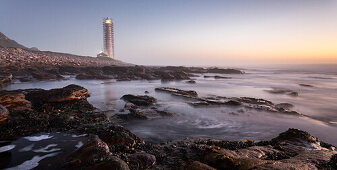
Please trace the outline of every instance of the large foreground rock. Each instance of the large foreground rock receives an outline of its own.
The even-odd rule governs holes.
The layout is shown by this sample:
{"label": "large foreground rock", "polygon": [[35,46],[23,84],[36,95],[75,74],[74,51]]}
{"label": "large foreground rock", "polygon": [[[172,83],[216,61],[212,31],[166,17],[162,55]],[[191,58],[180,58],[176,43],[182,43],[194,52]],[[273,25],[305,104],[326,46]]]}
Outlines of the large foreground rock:
{"label": "large foreground rock", "polygon": [[128,166],[124,161],[117,157],[113,156],[109,149],[108,145],[104,142],[97,136],[93,136],[91,140],[80,148],[69,155],[67,159],[67,163],[65,165],[66,169],[72,169],[76,168],[85,169],[95,169],[99,170],[103,169],[122,170],[129,170]]}
{"label": "large foreground rock", "polygon": [[94,107],[86,100],[89,95],[87,89],[76,85],[70,85],[63,88],[47,90],[39,89],[31,89],[8,91],[0,91],[0,105],[4,106],[9,112],[9,114],[2,114],[2,119],[7,121],[1,123],[0,140],[9,140],[21,136],[44,131],[57,130],[62,131],[76,128],[84,124],[99,122],[107,122],[107,117],[102,113],[94,113]]}
{"label": "large foreground rock", "polygon": [[153,147],[152,152],[147,152],[157,156],[157,162],[154,168],[161,169],[178,169],[182,167],[197,169],[283,169],[333,169],[336,165],[336,157],[335,155],[337,152],[334,147],[318,140],[316,137],[312,136],[308,133],[297,129],[290,129],[270,141],[255,142],[246,140],[242,142],[227,141],[223,140],[203,139],[189,139],[174,141],[159,145]]}

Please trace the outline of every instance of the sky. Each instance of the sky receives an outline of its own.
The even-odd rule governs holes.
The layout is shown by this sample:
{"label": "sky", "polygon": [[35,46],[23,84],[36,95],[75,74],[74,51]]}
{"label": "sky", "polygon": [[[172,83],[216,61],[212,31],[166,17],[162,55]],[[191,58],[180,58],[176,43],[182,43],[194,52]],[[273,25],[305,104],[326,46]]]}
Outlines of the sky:
{"label": "sky", "polygon": [[115,58],[130,63],[146,65],[159,65],[236,66],[256,64],[306,64],[337,63],[337,0],[94,0],[59,0],[55,1],[39,0],[0,0],[0,32],[28,47],[37,47],[41,50],[61,52],[90,56],[96,56],[103,48],[102,21],[104,17],[110,17],[114,20],[115,44]]}

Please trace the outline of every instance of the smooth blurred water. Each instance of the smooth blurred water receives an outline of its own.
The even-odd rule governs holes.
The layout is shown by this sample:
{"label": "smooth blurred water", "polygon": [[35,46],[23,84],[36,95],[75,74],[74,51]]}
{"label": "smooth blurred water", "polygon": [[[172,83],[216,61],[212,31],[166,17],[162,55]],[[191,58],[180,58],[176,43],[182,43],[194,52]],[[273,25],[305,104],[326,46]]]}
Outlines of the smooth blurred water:
{"label": "smooth blurred water", "polygon": [[65,162],[68,155],[76,149],[80,147],[83,143],[87,142],[88,138],[85,134],[83,135],[77,135],[65,133],[53,132],[55,133],[40,133],[30,136],[20,138],[14,141],[0,141],[0,169],[7,169],[11,170],[24,169],[32,169],[36,168],[41,169],[61,169]]}
{"label": "smooth blurred water", "polygon": [[[302,71],[294,69],[246,69],[246,74],[240,75],[225,75],[233,78],[231,79],[222,79],[204,78],[203,75],[196,77],[196,84],[189,84],[184,81],[164,82],[158,81],[141,81],[119,82],[112,80],[77,80],[69,76],[69,80],[55,81],[17,82],[5,88],[8,90],[34,88],[41,88],[45,89],[60,88],[70,84],[78,84],[88,89],[91,95],[88,100],[96,107],[107,112],[110,117],[124,107],[124,103],[120,98],[126,94],[145,95],[144,91],[149,91],[149,95],[157,98],[160,109],[178,113],[176,116],[167,118],[148,120],[130,121],[124,125],[133,132],[146,140],[150,142],[157,142],[188,137],[199,137],[214,138],[230,140],[242,140],[246,139],[257,140],[268,140],[289,128],[298,128],[309,132],[324,141],[332,144],[337,145],[337,75],[335,72],[313,71],[308,70]],[[186,103],[188,99],[176,97],[166,93],[159,92],[155,92],[155,87],[171,87],[188,90],[196,90],[200,96],[216,95],[230,97],[251,97],[267,99],[275,103],[290,103],[296,106],[292,109],[306,116],[302,117],[257,111],[234,107],[213,107],[195,108]],[[299,92],[299,96],[295,97],[284,94],[271,94],[265,90],[276,88],[288,89]],[[298,84],[306,84],[314,86],[312,87],[303,87]]]}

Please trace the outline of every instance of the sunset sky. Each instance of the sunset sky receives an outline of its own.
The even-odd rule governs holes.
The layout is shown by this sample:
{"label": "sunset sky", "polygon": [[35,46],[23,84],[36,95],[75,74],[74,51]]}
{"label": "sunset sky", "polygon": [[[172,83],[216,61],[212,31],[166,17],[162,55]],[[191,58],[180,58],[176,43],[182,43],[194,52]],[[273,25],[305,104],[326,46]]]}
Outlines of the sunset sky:
{"label": "sunset sky", "polygon": [[272,64],[302,64],[325,63],[337,63],[337,0],[165,0],[103,0],[99,1],[67,0],[48,1],[44,0],[0,0],[0,32],[28,47],[37,47],[41,50],[46,50],[93,56],[102,50],[102,18],[108,16],[114,19],[115,25],[115,53],[116,59],[137,64],[156,65],[227,65]]}

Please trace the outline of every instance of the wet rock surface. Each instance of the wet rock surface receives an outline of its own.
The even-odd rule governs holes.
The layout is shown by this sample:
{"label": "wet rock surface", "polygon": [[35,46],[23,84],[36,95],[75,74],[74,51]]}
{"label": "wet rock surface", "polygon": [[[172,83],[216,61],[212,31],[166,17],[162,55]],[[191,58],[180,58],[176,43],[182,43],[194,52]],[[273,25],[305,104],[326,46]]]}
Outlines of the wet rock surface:
{"label": "wet rock surface", "polygon": [[164,87],[160,87],[162,88],[157,88],[154,90],[158,91],[167,92],[173,95],[178,96],[184,97],[189,99],[191,99],[186,102],[195,107],[220,106],[224,106],[243,107],[245,108],[258,110],[272,112],[276,112],[293,115],[301,115],[301,114],[290,109],[294,106],[292,104],[286,103],[274,104],[273,102],[263,99],[254,98],[248,97],[228,97],[220,96],[202,97],[198,97],[198,95],[196,91],[190,90],[183,90],[174,88]]}

